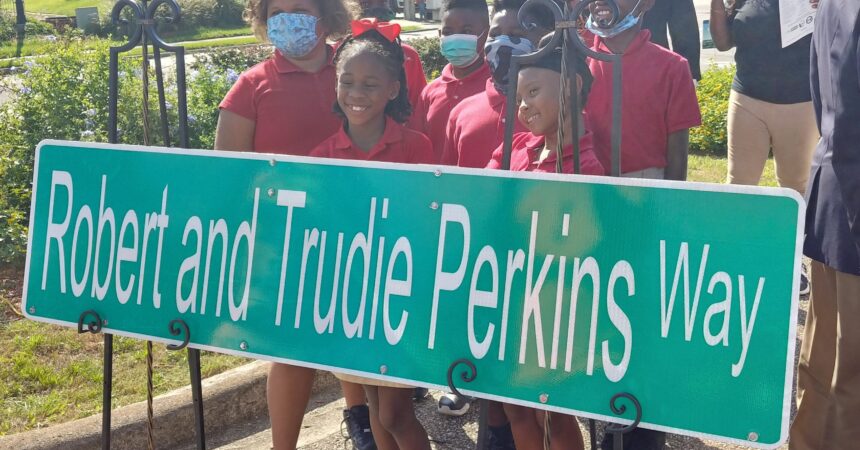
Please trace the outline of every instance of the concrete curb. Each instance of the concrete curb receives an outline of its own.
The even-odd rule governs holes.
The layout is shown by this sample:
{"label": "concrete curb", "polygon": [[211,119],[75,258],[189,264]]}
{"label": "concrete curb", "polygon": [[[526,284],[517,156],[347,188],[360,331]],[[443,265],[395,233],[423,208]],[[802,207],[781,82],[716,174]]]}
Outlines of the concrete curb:
{"label": "concrete curb", "polygon": [[[205,429],[208,434],[216,434],[228,427],[267,415],[266,398],[266,380],[269,362],[256,361],[203,380]],[[101,448],[101,413],[89,417],[41,429],[0,438],[0,448],[13,448],[21,450],[77,450]],[[194,419],[190,387],[186,386],[154,398],[154,423],[153,436],[157,448],[171,448],[195,442]],[[146,401],[112,410],[111,449],[133,449],[146,448],[148,440],[147,428]],[[319,371],[314,384],[312,396],[338,382],[329,372]]]}

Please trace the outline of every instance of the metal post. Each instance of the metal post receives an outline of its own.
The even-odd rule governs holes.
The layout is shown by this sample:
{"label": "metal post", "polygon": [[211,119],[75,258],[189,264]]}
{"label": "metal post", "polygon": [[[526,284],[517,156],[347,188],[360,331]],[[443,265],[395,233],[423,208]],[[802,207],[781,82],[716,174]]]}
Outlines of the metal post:
{"label": "metal post", "polygon": [[192,396],[195,416],[195,421],[197,444],[198,450],[205,450],[206,446],[205,441],[205,434],[203,408],[202,385],[200,359],[200,350],[188,347],[188,359],[190,372]]}
{"label": "metal post", "polygon": [[[577,31],[577,23],[590,4],[599,0],[582,0],[571,6],[571,2],[564,2],[564,11],[554,0],[527,0],[520,9],[518,19],[525,29],[529,29],[534,26],[526,21],[530,10],[542,9],[551,11],[555,20],[555,32],[550,42],[532,54],[512,56],[508,77],[511,82],[506,93],[505,128],[501,169],[510,170],[513,131],[516,108],[516,81],[521,66],[537,61],[561,45],[562,52],[562,90],[566,84],[570,89],[570,105],[563,105],[559,120],[559,134],[564,133],[562,118],[565,107],[572,120],[571,129],[574,173],[580,173],[580,161],[579,132],[576,118],[580,115],[579,96],[575,87],[578,65],[582,63],[579,57],[583,56],[612,63],[612,94],[611,159],[610,176],[620,176],[621,158],[620,150],[621,140],[622,74],[622,55],[596,52],[585,45]],[[624,427],[610,426],[605,430],[614,434],[615,450],[621,450],[623,443],[621,436],[631,431],[637,427],[641,418],[641,406],[636,398],[629,394],[623,393],[614,395],[610,403],[610,409],[617,415],[624,414],[625,406],[617,407],[616,403],[619,398],[626,398],[632,402],[636,409],[636,418],[632,424]],[[609,22],[613,23],[620,19],[619,9],[614,0],[604,0],[611,12],[612,17]],[[557,149],[557,172],[562,172],[563,162],[563,140],[559,138],[559,145]],[[589,420],[590,443],[593,450],[597,445],[595,420]]]}
{"label": "metal post", "polygon": [[112,371],[113,349],[113,334],[104,334],[103,364],[103,394],[102,417],[102,450],[110,450],[111,432],[112,393]]}

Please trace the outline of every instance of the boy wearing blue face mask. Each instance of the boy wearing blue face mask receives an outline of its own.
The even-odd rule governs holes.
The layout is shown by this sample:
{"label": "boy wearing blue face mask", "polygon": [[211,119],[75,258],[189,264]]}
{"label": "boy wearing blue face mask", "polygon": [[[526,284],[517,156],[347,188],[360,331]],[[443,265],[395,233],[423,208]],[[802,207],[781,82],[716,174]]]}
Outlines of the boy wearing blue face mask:
{"label": "boy wearing blue face mask", "polygon": [[[484,91],[465,100],[456,106],[451,112],[446,130],[446,137],[441,163],[461,167],[484,168],[491,158],[493,151],[503,142],[505,125],[505,97],[509,83],[507,79],[511,56],[527,54],[536,50],[535,45],[542,36],[550,32],[553,26],[553,18],[549,12],[541,9],[525,20],[537,26],[528,31],[518,21],[518,13],[525,0],[496,0],[493,5],[493,13],[487,41],[484,47],[486,60],[491,72],[491,78],[486,81]],[[515,133],[527,131],[518,121],[514,123]]]}
{"label": "boy wearing blue face mask", "polygon": [[[606,2],[600,1],[591,4],[591,15],[585,27],[596,36],[593,47],[596,52],[622,54],[623,82],[622,90],[621,175],[630,177],[686,180],[689,128],[701,125],[701,118],[693,82],[688,63],[683,57],[650,41],[650,32],[642,29],[642,16],[654,5],[654,0],[616,0],[622,18],[611,24],[611,10]],[[610,157],[612,74],[612,63],[590,60],[590,65],[595,81],[586,111],[593,129],[595,149],[601,162],[607,170],[611,170]]]}
{"label": "boy wearing blue face mask", "polygon": [[452,109],[464,99],[483,91],[490,72],[484,58],[484,47],[489,26],[488,8],[484,0],[447,0],[443,3],[440,36],[441,53],[450,62],[443,69],[441,75],[425,87],[422,93],[420,102],[416,105],[410,127],[422,132],[429,137],[432,143],[436,160],[441,160],[445,139],[446,126]]}
{"label": "boy wearing blue face mask", "polygon": [[[613,23],[611,10],[606,2],[600,1],[590,4],[590,16],[585,27],[596,36],[592,47],[596,52],[622,54],[622,117],[620,174],[626,177],[681,180],[686,180],[689,136],[689,129],[702,123],[692,76],[686,59],[650,41],[650,32],[642,29],[642,17],[653,5],[655,0],[615,0],[621,17]],[[594,138],[594,148],[602,165],[611,175],[612,87],[612,63],[591,59],[589,65],[595,80],[585,109]],[[637,428],[623,437],[624,450],[657,450],[665,447],[665,433],[641,428]],[[607,433],[601,444],[602,449],[613,449],[612,435]]]}

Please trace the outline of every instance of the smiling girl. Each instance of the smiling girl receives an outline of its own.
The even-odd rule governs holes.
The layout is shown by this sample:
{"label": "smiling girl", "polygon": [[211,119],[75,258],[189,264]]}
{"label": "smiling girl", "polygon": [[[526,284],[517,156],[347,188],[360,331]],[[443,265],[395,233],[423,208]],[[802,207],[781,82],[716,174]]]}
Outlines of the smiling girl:
{"label": "smiling girl", "polygon": [[[403,51],[399,39],[400,26],[396,24],[379,23],[374,19],[364,19],[352,23],[353,34],[342,42],[334,58],[337,76],[335,112],[343,119],[342,128],[311,151],[311,156],[319,157],[403,163],[431,163],[435,160],[430,140],[422,134],[406,128],[403,124],[412,112],[407,93]],[[418,450],[430,450],[427,433],[415,416],[412,400],[413,388],[409,386],[335,373],[341,380],[363,384],[370,408],[371,427],[377,447],[381,450],[413,449]]]}

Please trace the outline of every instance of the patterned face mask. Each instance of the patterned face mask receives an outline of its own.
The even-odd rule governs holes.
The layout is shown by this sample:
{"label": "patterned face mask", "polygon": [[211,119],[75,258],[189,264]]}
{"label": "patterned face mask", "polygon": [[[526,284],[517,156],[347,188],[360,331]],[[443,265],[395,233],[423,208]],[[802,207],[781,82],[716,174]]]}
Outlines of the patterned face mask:
{"label": "patterned face mask", "polygon": [[311,15],[299,13],[279,13],[267,19],[267,35],[270,41],[285,57],[300,58],[309,54],[316,46],[320,40],[317,35],[316,28],[319,19]]}
{"label": "patterned face mask", "polygon": [[502,94],[506,94],[506,90],[509,83],[508,77],[508,73],[510,66],[511,57],[527,54],[536,51],[535,47],[530,40],[520,37],[513,37],[506,35],[499,35],[501,36],[492,37],[487,41],[484,48],[487,62],[491,70],[492,78],[495,87],[498,92]]}

